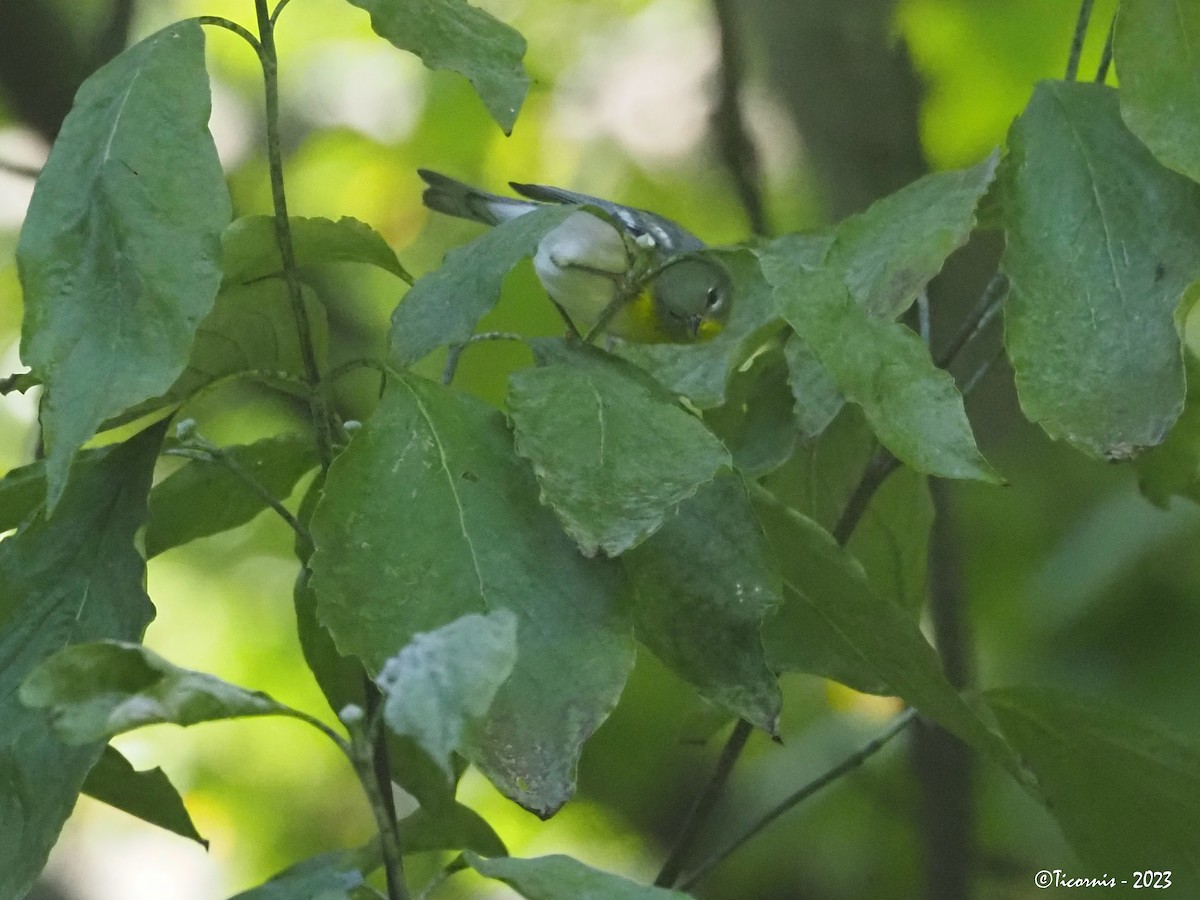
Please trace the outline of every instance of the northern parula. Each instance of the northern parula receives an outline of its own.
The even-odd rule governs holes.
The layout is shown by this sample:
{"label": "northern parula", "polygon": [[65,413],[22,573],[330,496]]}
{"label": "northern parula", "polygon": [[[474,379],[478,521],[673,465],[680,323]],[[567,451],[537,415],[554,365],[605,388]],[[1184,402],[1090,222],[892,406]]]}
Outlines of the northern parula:
{"label": "northern parula", "polygon": [[639,343],[685,343],[710,339],[722,330],[731,312],[733,287],[729,274],[717,261],[695,252],[704,249],[704,242],[675,222],[651,212],[551,186],[511,183],[511,187],[526,199],[490,194],[442,174],[422,169],[417,172],[428,186],[422,198],[427,207],[449,215],[495,225],[527,213],[544,203],[587,204],[599,208],[611,217],[611,222],[583,210],[574,213],[541,240],[533,260],[535,271],[547,292],[576,332],[589,336],[598,332]]}

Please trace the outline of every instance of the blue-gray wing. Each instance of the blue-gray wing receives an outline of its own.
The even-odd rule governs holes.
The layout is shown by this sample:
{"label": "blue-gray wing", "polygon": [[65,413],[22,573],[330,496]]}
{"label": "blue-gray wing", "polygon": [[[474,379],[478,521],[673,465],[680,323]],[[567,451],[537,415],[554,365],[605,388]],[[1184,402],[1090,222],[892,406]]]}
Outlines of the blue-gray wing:
{"label": "blue-gray wing", "polygon": [[609,213],[634,236],[647,235],[653,239],[660,250],[668,255],[702,249],[705,245],[701,240],[674,221],[649,211],[626,206],[596,197],[551,186],[510,182],[511,187],[525,197],[542,202],[593,205]]}
{"label": "blue-gray wing", "polygon": [[452,178],[430,170],[418,169],[418,173],[428,186],[423,195],[423,202],[431,209],[449,215],[495,225],[536,209],[538,204],[525,200],[488,193]]}

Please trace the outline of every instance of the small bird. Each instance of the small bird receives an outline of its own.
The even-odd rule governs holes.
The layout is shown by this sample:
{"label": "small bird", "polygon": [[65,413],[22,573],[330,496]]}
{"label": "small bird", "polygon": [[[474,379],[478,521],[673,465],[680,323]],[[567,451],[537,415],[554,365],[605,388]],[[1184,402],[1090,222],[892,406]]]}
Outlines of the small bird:
{"label": "small bird", "polygon": [[695,252],[706,248],[702,241],[675,222],[651,212],[551,186],[511,183],[511,187],[526,199],[491,194],[430,170],[417,170],[428,186],[422,198],[429,209],[494,226],[529,212],[546,203],[593,205],[611,216],[611,222],[581,209],[541,239],[533,261],[538,278],[574,332],[589,339],[598,332],[628,341],[642,343],[687,343],[706,340],[721,332],[731,313],[733,287],[729,274],[717,261]]}

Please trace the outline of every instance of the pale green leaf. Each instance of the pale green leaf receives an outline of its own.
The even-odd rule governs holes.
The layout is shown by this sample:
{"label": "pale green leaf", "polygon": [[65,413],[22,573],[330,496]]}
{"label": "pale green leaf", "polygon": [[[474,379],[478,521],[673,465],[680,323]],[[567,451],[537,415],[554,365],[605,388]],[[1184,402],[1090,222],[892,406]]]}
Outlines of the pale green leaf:
{"label": "pale green leaf", "polygon": [[511,673],[516,661],[517,616],[505,608],[483,615],[469,614],[429,632],[416,634],[400,652],[385,663],[376,680],[385,696],[383,716],[388,728],[395,734],[411,737],[447,774],[451,774],[451,754],[463,747],[465,730],[487,713],[497,691]]}
{"label": "pale green leaf", "polygon": [[381,866],[381,855],[377,843],[357,850],[334,851],[307,859],[290,867],[259,886],[236,895],[230,900],[364,900],[380,896],[366,884],[365,875]]}
{"label": "pale green leaf", "polygon": [[170,723],[185,726],[209,721],[246,716],[285,715],[294,712],[265,695],[236,686],[207,673],[179,668],[139,644],[112,640],[67,646],[42,662],[21,684],[20,699],[28,707],[48,710],[55,733],[68,744],[80,745],[114,736],[149,724]]}

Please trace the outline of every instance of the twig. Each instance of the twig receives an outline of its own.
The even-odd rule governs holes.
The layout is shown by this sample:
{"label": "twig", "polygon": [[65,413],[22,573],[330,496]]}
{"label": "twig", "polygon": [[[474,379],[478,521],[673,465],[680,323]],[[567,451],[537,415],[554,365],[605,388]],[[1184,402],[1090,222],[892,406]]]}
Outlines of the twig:
{"label": "twig", "polygon": [[966,345],[975,339],[990,322],[999,310],[1007,297],[1008,281],[1003,273],[997,272],[989,282],[975,307],[964,320],[958,332],[943,351],[935,363],[940,368],[947,368]]}
{"label": "twig", "polygon": [[0,159],[0,171],[12,175],[19,177],[36,180],[42,171],[39,167],[25,165],[13,162],[8,160]]}
{"label": "twig", "polygon": [[254,50],[256,54],[265,65],[263,45],[251,32],[241,25],[221,16],[209,15],[200,15],[194,20],[203,25],[210,25],[223,28],[232,32],[245,40]]}
{"label": "twig", "polygon": [[740,89],[743,78],[743,61],[735,19],[735,3],[731,0],[713,0],[713,7],[719,30],[721,59],[719,71],[719,94],[711,118],[721,156],[733,179],[736,191],[747,214],[751,230],[757,236],[768,234],[768,226],[761,188],[761,168],[757,151],[747,128],[740,100]]}
{"label": "twig", "polygon": [[743,833],[707,858],[679,883],[678,887],[685,891],[690,889],[713,869],[783,814],[834,781],[861,765],[913,722],[916,718],[916,710],[909,708],[899,715],[886,730],[866,744],[856,752],[791,794],[766,813]]}
{"label": "twig", "polygon": [[1117,14],[1114,13],[1108,32],[1095,78],[1095,82],[1099,84],[1105,83],[1109,69],[1113,59],[1114,47],[1115,31],[1117,19]]}
{"label": "twig", "polygon": [[226,451],[222,448],[197,435],[192,435],[181,445],[165,449],[162,454],[190,459],[198,462],[219,464],[245,484],[271,508],[293,531],[310,552],[313,545],[312,535],[308,530],[261,482]]}
{"label": "twig", "polygon": [[1095,0],[1082,0],[1071,45],[1065,76],[1066,81],[1075,81],[1077,77],[1080,58]]}
{"label": "twig", "polygon": [[447,358],[442,377],[442,383],[447,386],[453,381],[462,354],[468,346],[485,341],[506,340],[522,342],[525,340],[524,336],[511,332],[492,331],[494,332],[483,332],[473,335],[465,341],[450,345]]}

